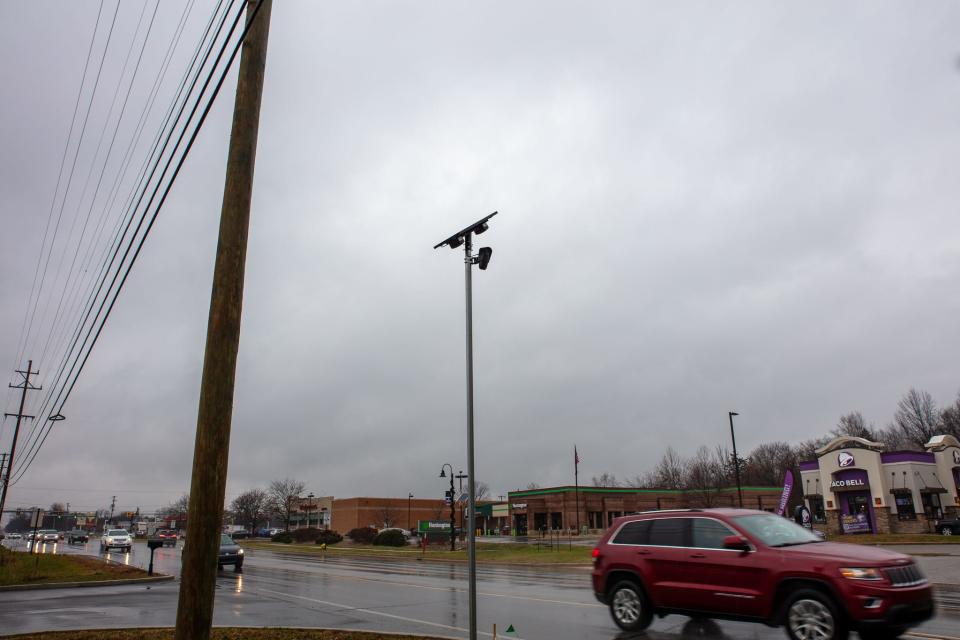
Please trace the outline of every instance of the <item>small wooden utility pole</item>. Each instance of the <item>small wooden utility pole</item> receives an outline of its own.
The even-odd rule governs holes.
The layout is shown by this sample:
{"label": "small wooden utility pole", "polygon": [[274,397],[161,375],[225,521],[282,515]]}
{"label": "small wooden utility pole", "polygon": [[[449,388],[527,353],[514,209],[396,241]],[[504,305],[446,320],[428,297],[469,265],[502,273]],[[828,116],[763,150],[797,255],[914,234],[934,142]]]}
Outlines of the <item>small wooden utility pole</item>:
{"label": "small wooden utility pole", "polygon": [[254,21],[243,42],[235,102],[209,316],[201,388],[188,513],[188,541],[184,549],[175,634],[176,640],[208,640],[212,624],[217,562],[226,484],[236,365],[239,342],[246,252],[259,119],[272,0],[247,0],[247,22]]}

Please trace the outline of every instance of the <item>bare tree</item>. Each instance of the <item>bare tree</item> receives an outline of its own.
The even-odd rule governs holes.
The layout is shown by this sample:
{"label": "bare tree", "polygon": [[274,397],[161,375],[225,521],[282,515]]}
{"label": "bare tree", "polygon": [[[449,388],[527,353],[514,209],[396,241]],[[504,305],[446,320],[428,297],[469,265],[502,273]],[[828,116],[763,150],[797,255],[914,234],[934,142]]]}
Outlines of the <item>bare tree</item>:
{"label": "bare tree", "polygon": [[667,489],[684,489],[685,473],[686,464],[682,457],[669,445],[667,450],[655,468],[653,472],[655,476],[657,486]]}
{"label": "bare tree", "polygon": [[777,486],[782,483],[786,471],[795,469],[798,464],[796,450],[787,443],[779,441],[758,445],[750,454],[746,465],[741,469],[743,483],[748,485]]}
{"label": "bare tree", "polygon": [[270,498],[263,489],[252,489],[237,496],[231,503],[231,509],[238,520],[252,532],[256,531],[257,525],[269,517]]}
{"label": "bare tree", "polygon": [[722,449],[718,447],[713,453],[705,446],[700,446],[692,458],[687,461],[685,482],[693,506],[702,507],[712,507],[717,506],[720,498],[720,492],[724,487],[726,475],[725,464],[726,457]]}
{"label": "bare tree", "polygon": [[63,502],[53,502],[50,506],[49,511],[58,513],[62,513],[66,511],[66,508]]}
{"label": "bare tree", "polygon": [[832,437],[849,436],[863,438],[871,441],[875,441],[877,436],[872,425],[868,426],[860,411],[854,411],[840,417],[837,426],[831,431]]}
{"label": "bare tree", "polygon": [[600,487],[617,487],[619,484],[614,474],[608,472],[604,472],[599,476],[592,476],[592,482],[593,486]]}
{"label": "bare tree", "polygon": [[474,489],[475,493],[475,501],[489,500],[490,495],[490,490],[489,485],[485,482],[480,481],[475,483]]}
{"label": "bare tree", "polygon": [[951,435],[960,440],[960,392],[954,403],[943,410],[940,415],[940,431],[945,435]]}
{"label": "bare tree", "polygon": [[541,488],[539,484],[535,482],[529,482],[525,488],[525,490],[534,490],[539,489]]}
{"label": "bare tree", "polygon": [[290,523],[292,519],[292,513],[300,495],[305,490],[305,483],[299,480],[288,478],[280,480],[275,480],[271,482],[268,488],[268,493],[272,510],[280,516],[284,523],[285,530],[289,531]]}
{"label": "bare tree", "polygon": [[189,504],[189,493],[184,493],[177,499],[169,503],[157,511],[158,515],[167,516],[175,516],[187,513]]}
{"label": "bare tree", "polygon": [[393,526],[396,509],[388,503],[385,503],[379,511],[379,515],[384,528],[388,528]]}
{"label": "bare tree", "polygon": [[898,408],[894,416],[894,424],[905,440],[921,449],[926,442],[937,433],[940,423],[940,414],[930,394],[912,387],[898,403]]}
{"label": "bare tree", "polygon": [[820,438],[815,438],[802,441],[793,447],[794,454],[798,461],[807,461],[817,459],[816,450],[828,442],[828,438],[822,437]]}
{"label": "bare tree", "polygon": [[624,486],[636,488],[657,488],[657,477],[654,471],[647,471],[633,476],[624,481]]}

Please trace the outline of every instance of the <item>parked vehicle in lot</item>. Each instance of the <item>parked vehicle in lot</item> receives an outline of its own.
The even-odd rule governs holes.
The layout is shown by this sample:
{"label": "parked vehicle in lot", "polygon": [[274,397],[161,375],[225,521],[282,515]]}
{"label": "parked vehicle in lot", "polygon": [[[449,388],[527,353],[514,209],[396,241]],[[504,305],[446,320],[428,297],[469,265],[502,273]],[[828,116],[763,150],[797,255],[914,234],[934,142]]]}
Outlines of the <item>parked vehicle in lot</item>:
{"label": "parked vehicle in lot", "polygon": [[228,534],[220,534],[220,543],[218,555],[218,567],[221,571],[225,565],[233,565],[236,572],[241,571],[244,557],[244,551]]}
{"label": "parked vehicle in lot", "polygon": [[936,532],[942,535],[960,535],[960,518],[952,519],[942,520],[936,521],[935,528]]}
{"label": "parked vehicle in lot", "polygon": [[163,546],[176,546],[178,538],[176,531],[169,529],[161,529],[156,532],[157,539],[163,540]]}
{"label": "parked vehicle in lot", "polygon": [[76,529],[72,530],[66,534],[66,539],[68,544],[85,543],[89,542],[89,535],[85,530]]}
{"label": "parked vehicle in lot", "polygon": [[593,588],[597,599],[609,605],[615,624],[630,632],[648,627],[654,615],[681,614],[696,617],[756,621],[772,626],[784,626],[791,640],[844,640],[852,629],[864,640],[894,638],[934,615],[930,585],[909,556],[882,549],[851,544],[825,542],[789,520],[763,511],[731,509],[652,511],[617,519],[594,549]]}
{"label": "parked vehicle in lot", "polygon": [[100,548],[101,552],[109,551],[112,548],[118,548],[125,552],[130,552],[132,548],[133,537],[124,529],[107,529],[100,539]]}
{"label": "parked vehicle in lot", "polygon": [[20,540],[23,538],[22,534],[18,533],[9,533],[11,534],[7,534],[7,538],[13,540]]}

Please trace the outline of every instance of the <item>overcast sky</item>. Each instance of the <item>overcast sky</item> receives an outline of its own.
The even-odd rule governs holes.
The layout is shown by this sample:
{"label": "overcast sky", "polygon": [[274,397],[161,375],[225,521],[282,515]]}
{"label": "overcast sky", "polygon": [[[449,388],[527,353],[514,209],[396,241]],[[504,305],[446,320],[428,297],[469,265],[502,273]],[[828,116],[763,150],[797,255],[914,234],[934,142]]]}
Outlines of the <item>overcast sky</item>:
{"label": "overcast sky", "polygon": [[[500,211],[480,243],[495,249],[489,270],[474,275],[477,476],[497,495],[529,484],[572,484],[574,443],[582,458],[581,483],[605,471],[624,477],[645,472],[671,444],[683,454],[728,441],[727,411],[737,411],[738,449],[823,435],[851,409],[883,427],[910,386],[925,389],[943,406],[958,394],[960,235],[958,163],[960,96],[960,8],[956,3],[618,2],[281,2],[274,7],[257,160],[227,497],[290,475],[322,495],[442,497],[441,464],[466,469],[463,254],[431,247],[455,230],[494,210]],[[234,83],[231,76],[63,413],[28,473],[10,491],[8,506],[70,502],[73,509],[117,508],[151,510],[187,491]],[[11,375],[33,357],[46,385],[62,354],[41,355],[62,285],[56,250],[36,319],[21,362],[19,338],[100,1],[50,1],[7,4],[0,36],[0,82],[0,363]],[[80,195],[144,2],[123,0],[60,231],[84,224]],[[186,0],[163,0],[128,109],[138,116]],[[215,3],[197,0],[159,101],[164,108]],[[105,0],[97,48],[116,4]],[[8,450],[14,423],[7,419],[0,446]],[[3,411],[16,412],[18,396],[7,393]],[[115,154],[127,148],[122,128]]]}

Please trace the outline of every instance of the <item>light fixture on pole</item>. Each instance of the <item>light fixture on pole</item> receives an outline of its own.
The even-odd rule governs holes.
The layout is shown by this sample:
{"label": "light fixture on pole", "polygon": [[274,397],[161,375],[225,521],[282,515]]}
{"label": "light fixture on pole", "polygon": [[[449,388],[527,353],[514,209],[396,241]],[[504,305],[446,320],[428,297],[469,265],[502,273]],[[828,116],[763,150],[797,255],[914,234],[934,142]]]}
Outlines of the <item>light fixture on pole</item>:
{"label": "light fixture on pole", "polygon": [[451,551],[455,551],[455,518],[454,493],[453,478],[454,480],[453,467],[448,463],[444,463],[441,469],[441,473],[438,477],[443,478],[447,477],[445,473],[445,468],[450,466],[450,488],[446,495],[448,498],[450,506],[450,535]]}
{"label": "light fixture on pole", "polygon": [[307,497],[310,501],[307,506],[307,528],[309,529],[311,524],[310,519],[310,511],[311,507],[315,505],[314,500],[315,496],[311,491]]}
{"label": "light fixture on pole", "polygon": [[408,499],[407,522],[407,527],[409,531],[412,531],[413,529],[411,525],[411,501],[414,496],[413,492],[408,492]]}
{"label": "light fixture on pole", "polygon": [[743,508],[743,501],[740,474],[740,465],[739,458],[737,453],[733,422],[733,416],[738,416],[738,412],[728,412],[733,450],[734,465],[735,475],[737,487],[739,508]]}
{"label": "light fixture on pole", "polygon": [[486,270],[492,255],[492,249],[488,247],[480,248],[477,256],[472,255],[473,237],[488,230],[488,221],[498,213],[496,211],[434,245],[434,250],[444,245],[454,249],[464,245],[466,316],[467,441],[468,473],[468,513],[469,525],[468,529],[469,605],[469,640],[477,640],[476,591],[475,515],[476,511],[475,497],[474,440],[473,350],[472,337],[472,267],[475,263],[482,270]]}

